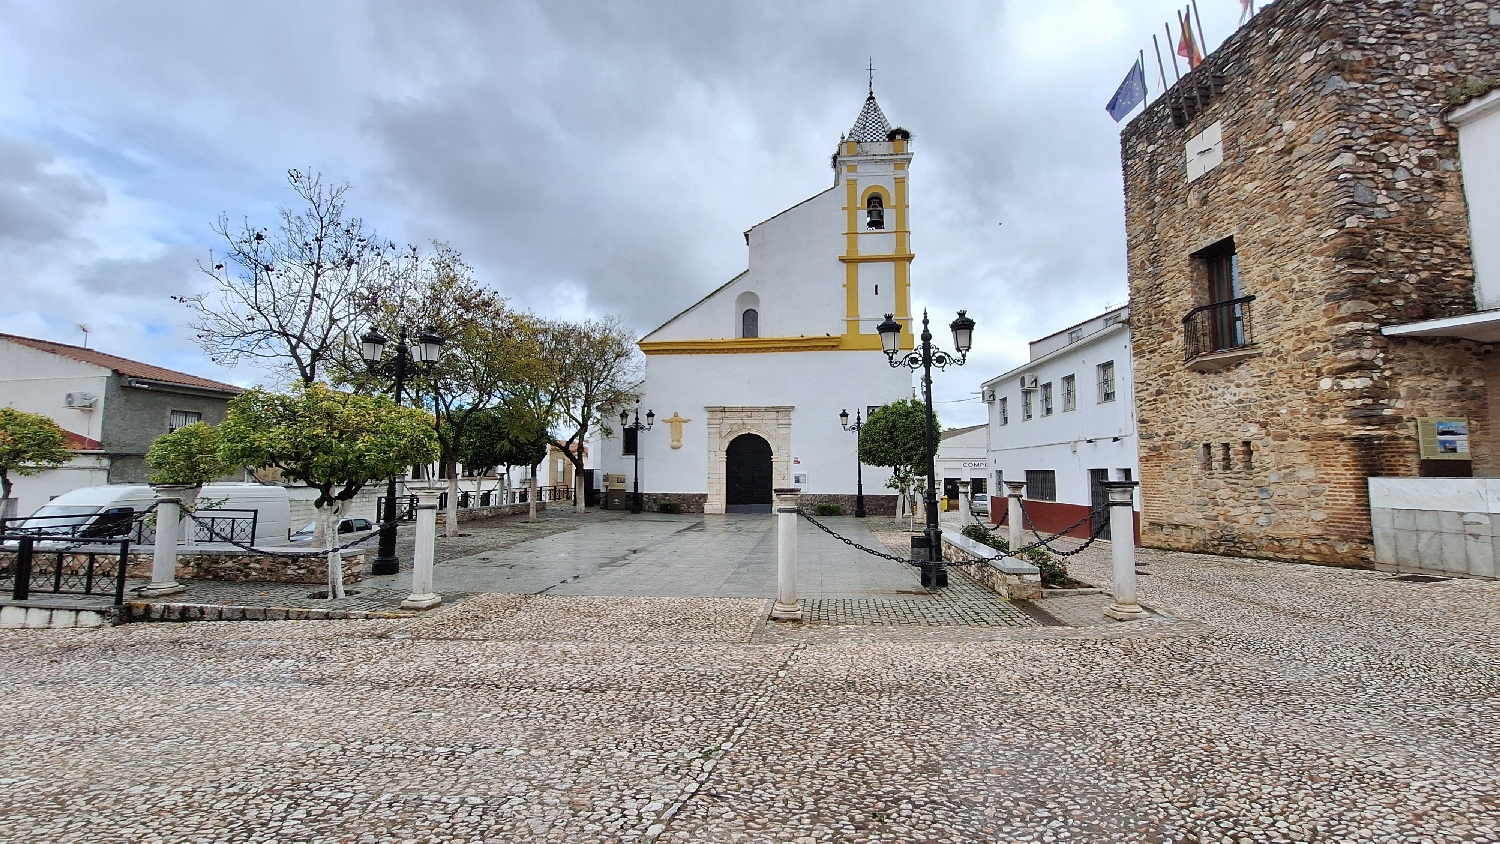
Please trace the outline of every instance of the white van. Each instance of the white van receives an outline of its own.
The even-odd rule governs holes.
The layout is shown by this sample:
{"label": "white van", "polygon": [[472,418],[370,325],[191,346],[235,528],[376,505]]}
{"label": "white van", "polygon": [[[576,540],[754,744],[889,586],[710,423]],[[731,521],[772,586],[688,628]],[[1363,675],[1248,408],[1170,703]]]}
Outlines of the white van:
{"label": "white van", "polygon": [[[290,528],[289,492],[283,487],[253,483],[214,483],[205,485],[198,494],[196,515],[203,521],[196,524],[193,538],[198,545],[220,541],[215,533],[260,545],[285,545]],[[156,492],[146,484],[113,484],[76,489],[59,496],[37,510],[22,526],[43,531],[59,528],[80,536],[110,534],[112,526],[128,521],[155,504]],[[254,510],[253,539],[245,521],[251,514]]]}

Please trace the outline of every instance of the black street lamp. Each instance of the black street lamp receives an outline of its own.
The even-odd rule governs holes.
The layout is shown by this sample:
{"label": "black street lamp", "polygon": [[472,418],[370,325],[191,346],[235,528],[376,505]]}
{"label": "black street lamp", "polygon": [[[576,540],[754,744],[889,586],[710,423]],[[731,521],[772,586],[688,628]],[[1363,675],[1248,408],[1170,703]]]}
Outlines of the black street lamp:
{"label": "black street lamp", "polygon": [[641,447],[640,431],[650,431],[654,423],[654,411],[648,410],[644,426],[640,421],[639,408],[634,410],[634,421],[630,422],[631,416],[630,411],[622,410],[620,416],[622,430],[635,432],[633,493],[630,513],[637,514],[642,513],[642,502],[639,484],[639,458]]}
{"label": "black street lamp", "polygon": [[928,559],[923,567],[922,585],[929,587],[947,587],[947,573],[941,546],[941,532],[938,521],[935,475],[935,441],[937,437],[933,424],[933,407],[931,369],[934,365],[942,371],[949,365],[963,366],[971,346],[974,321],[966,316],[966,311],[960,310],[957,318],[950,325],[957,357],[934,347],[927,313],[924,309],[920,347],[898,358],[902,326],[889,313],[877,328],[881,337],[882,347],[892,367],[921,368],[926,413],[925,434],[927,469],[925,502],[926,526],[924,531],[928,545]]}
{"label": "black street lamp", "polygon": [[863,426],[862,421],[862,411],[857,408],[856,413],[856,420],[852,427],[849,423],[849,416],[846,409],[842,410],[839,417],[844,430],[851,431],[856,434],[856,458],[857,492],[855,514],[856,518],[865,518],[866,514],[862,483],[862,463],[859,459],[858,452],[858,438]]}
{"label": "black street lamp", "polygon": [[[409,344],[406,329],[401,332],[392,360],[381,362],[389,339],[373,326],[360,339],[360,353],[370,372],[393,378],[393,399],[399,405],[402,401],[406,380],[412,375],[428,370],[437,362],[444,340],[436,334],[436,327],[428,326]],[[371,565],[371,575],[386,575],[399,573],[399,559],[396,553],[397,529],[397,515],[396,502],[397,479],[393,477],[388,480],[378,551]]]}

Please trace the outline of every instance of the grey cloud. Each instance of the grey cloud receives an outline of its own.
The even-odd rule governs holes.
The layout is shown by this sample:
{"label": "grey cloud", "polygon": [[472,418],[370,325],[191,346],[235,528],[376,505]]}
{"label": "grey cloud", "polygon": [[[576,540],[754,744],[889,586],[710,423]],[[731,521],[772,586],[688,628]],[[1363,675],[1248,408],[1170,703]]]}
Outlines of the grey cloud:
{"label": "grey cloud", "polygon": [[0,136],[0,246],[23,248],[41,246],[68,239],[74,235],[82,217],[106,205],[106,194],[96,179],[60,170],[53,152],[40,145],[20,138]]}
{"label": "grey cloud", "polygon": [[185,246],[170,247],[159,255],[151,258],[102,258],[79,268],[77,283],[85,290],[93,293],[153,296],[158,297],[189,292],[199,286],[199,275],[195,261],[202,256],[198,251]]}

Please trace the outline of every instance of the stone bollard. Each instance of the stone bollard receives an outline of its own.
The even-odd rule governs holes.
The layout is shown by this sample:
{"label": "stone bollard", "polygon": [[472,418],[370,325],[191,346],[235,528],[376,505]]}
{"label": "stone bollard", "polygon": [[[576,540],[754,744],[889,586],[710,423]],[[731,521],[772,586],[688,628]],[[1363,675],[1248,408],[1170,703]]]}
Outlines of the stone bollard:
{"label": "stone bollard", "polygon": [[442,597],[433,592],[433,571],[435,555],[436,515],[440,491],[431,489],[416,489],[418,501],[416,511],[415,538],[411,595],[400,604],[403,609],[424,610],[439,605]]}
{"label": "stone bollard", "polygon": [[1102,481],[1109,499],[1114,602],[1104,611],[1107,617],[1125,621],[1143,618],[1146,614],[1137,603],[1133,506],[1134,488],[1139,484],[1135,481]]}
{"label": "stone bollard", "polygon": [[1022,547],[1023,523],[1022,502],[1026,483],[1018,481],[1004,481],[1007,488],[1008,508],[1008,540],[1010,549],[1016,549]]}
{"label": "stone bollard", "polygon": [[971,522],[971,482],[965,479],[958,482],[959,502],[959,519],[960,529],[967,527]]}
{"label": "stone bollard", "polygon": [[798,512],[799,488],[776,488],[775,492],[778,538],[778,586],[777,597],[771,612],[771,619],[777,621],[801,621],[802,611],[796,594]]}
{"label": "stone bollard", "polygon": [[185,588],[175,580],[183,501],[192,499],[194,488],[183,486],[157,486],[156,530],[151,583],[138,593],[143,597],[152,598],[184,592]]}

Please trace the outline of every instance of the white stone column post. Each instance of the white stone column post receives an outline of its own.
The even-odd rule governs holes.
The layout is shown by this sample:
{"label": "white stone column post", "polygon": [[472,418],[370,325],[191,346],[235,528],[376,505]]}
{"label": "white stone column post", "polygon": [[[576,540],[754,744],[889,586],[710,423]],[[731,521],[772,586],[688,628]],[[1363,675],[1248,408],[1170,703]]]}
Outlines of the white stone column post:
{"label": "white stone column post", "polygon": [[418,500],[416,511],[415,538],[411,595],[400,604],[403,609],[424,610],[439,605],[442,601],[441,597],[433,592],[433,571],[435,555],[436,515],[439,497],[439,490],[423,488],[415,490]]}
{"label": "white stone column post", "polygon": [[1133,505],[1135,481],[1105,481],[1101,484],[1106,490],[1109,500],[1113,578],[1113,602],[1105,611],[1106,616],[1123,621],[1142,618],[1146,615],[1137,602],[1137,584],[1135,564],[1134,510]]}
{"label": "white stone column post", "polygon": [[185,588],[175,580],[183,501],[190,491],[191,487],[164,486],[157,488],[156,529],[151,583],[139,593],[144,597],[157,597],[185,592]]}
{"label": "white stone column post", "polygon": [[799,488],[778,488],[774,490],[776,504],[778,539],[778,591],[771,615],[773,621],[801,621],[802,611],[796,594],[797,564],[797,545]]}
{"label": "white stone column post", "polygon": [[959,498],[959,519],[960,529],[967,527],[971,522],[971,502],[970,497],[971,485],[971,481],[967,479],[963,479],[958,482]]}
{"label": "white stone column post", "polygon": [[1007,491],[1008,509],[1007,513],[1008,529],[1008,540],[1010,548],[1014,550],[1022,546],[1023,523],[1022,502],[1026,483],[1018,481],[1004,481]]}

